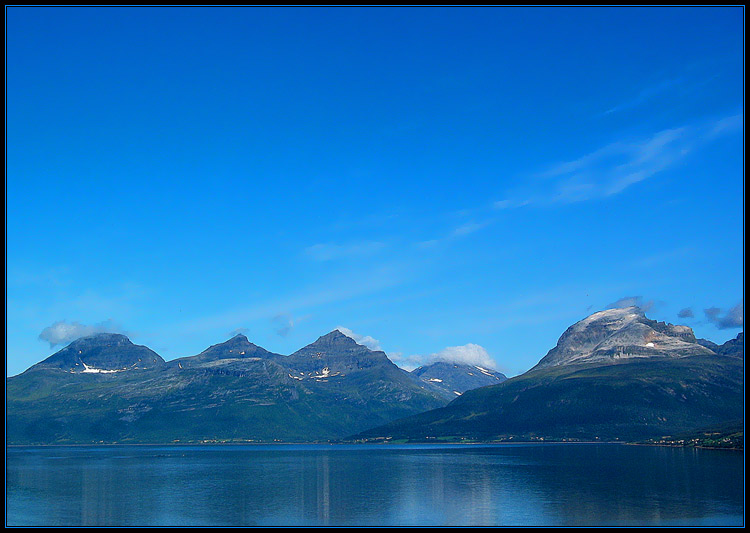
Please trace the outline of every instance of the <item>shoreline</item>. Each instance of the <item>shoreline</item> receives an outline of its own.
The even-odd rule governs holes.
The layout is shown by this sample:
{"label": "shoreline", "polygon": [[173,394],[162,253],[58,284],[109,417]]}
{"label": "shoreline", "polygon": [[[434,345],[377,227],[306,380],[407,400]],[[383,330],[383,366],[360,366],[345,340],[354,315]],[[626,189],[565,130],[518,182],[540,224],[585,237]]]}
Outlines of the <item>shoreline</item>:
{"label": "shoreline", "polygon": [[246,446],[250,447],[273,446],[292,446],[347,447],[368,447],[377,446],[381,447],[422,446],[440,447],[481,446],[515,446],[584,445],[615,445],[661,447],[670,448],[691,448],[709,450],[722,450],[740,452],[745,448],[728,447],[694,446],[674,444],[614,441],[512,441],[487,441],[485,442],[415,442],[403,443],[381,442],[220,442],[210,443],[206,442],[158,443],[82,443],[60,444],[6,444],[6,449],[43,448],[79,448],[148,447],[231,447]]}

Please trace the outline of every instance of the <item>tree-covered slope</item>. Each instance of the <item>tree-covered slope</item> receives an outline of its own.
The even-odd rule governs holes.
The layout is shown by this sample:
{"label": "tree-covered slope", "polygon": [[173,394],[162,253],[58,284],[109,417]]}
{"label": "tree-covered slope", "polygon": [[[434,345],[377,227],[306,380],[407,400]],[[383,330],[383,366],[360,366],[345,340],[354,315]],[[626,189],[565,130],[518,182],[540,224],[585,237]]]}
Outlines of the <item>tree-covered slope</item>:
{"label": "tree-covered slope", "polygon": [[[380,352],[373,352],[336,332],[323,337],[293,357],[272,354],[237,336],[196,356],[181,359],[149,369],[134,368],[110,373],[77,371],[39,364],[20,375],[7,378],[6,441],[11,444],[116,442],[274,441],[315,441],[336,439],[398,418],[444,405],[446,400],[409,374],[395,366]],[[100,345],[90,338],[86,344],[94,353],[107,355],[107,343]],[[87,352],[81,349],[79,356],[86,360]]]}
{"label": "tree-covered slope", "polygon": [[497,385],[469,391],[445,407],[399,420],[363,433],[357,437],[369,439],[383,438],[424,440],[430,438],[464,438],[482,440],[517,438],[526,439],[633,440],[677,433],[743,417],[743,370],[741,362],[734,358],[711,355],[688,358],[640,361],[636,360],[606,365],[574,365],[535,370]]}

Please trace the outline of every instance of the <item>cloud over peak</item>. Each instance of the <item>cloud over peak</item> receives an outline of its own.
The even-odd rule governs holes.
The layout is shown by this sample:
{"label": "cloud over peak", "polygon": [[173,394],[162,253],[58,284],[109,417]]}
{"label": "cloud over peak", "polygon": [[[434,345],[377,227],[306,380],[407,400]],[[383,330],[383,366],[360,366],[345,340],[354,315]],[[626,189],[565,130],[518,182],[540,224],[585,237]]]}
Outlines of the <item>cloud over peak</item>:
{"label": "cloud over peak", "polygon": [[345,335],[349,337],[359,344],[363,345],[370,349],[374,351],[382,351],[379,341],[370,336],[366,336],[360,335],[354,332],[350,329],[342,326],[337,326],[336,329]]}
{"label": "cloud over peak", "polygon": [[388,356],[397,365],[407,370],[412,370],[420,366],[424,366],[432,364],[436,362],[445,362],[475,366],[492,369],[498,369],[497,364],[484,347],[473,343],[469,343],[461,346],[453,346],[447,347],[437,352],[427,355],[414,354],[410,355],[404,355],[400,353],[389,353]]}
{"label": "cloud over peak", "polygon": [[440,361],[478,366],[495,369],[497,365],[485,348],[477,344],[469,343],[462,346],[447,347],[431,356],[437,361]]}
{"label": "cloud over peak", "polygon": [[646,302],[642,296],[628,296],[619,299],[605,307],[608,309],[616,309],[620,308],[633,307],[633,306],[641,308],[644,312],[648,311],[653,308],[654,302],[650,300]]}
{"label": "cloud over peak", "polygon": [[37,338],[42,341],[49,342],[51,348],[61,345],[66,345],[80,338],[100,333],[125,333],[111,319],[94,325],[86,325],[76,321],[68,322],[65,320],[58,321],[44,328]]}

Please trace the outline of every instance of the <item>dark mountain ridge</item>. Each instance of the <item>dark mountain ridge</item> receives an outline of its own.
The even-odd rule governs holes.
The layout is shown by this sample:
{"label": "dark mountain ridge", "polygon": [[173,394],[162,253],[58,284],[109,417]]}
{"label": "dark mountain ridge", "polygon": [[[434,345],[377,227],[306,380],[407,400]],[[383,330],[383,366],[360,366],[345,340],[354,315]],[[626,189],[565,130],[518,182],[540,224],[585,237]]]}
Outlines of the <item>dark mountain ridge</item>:
{"label": "dark mountain ridge", "polygon": [[428,441],[432,439],[465,440],[640,440],[670,435],[721,424],[744,417],[744,333],[713,350],[697,342],[690,328],[649,321],[640,309],[628,308],[593,314],[565,331],[555,348],[530,371],[499,384],[468,391],[444,407],[395,421],[352,437],[356,440],[393,440]]}

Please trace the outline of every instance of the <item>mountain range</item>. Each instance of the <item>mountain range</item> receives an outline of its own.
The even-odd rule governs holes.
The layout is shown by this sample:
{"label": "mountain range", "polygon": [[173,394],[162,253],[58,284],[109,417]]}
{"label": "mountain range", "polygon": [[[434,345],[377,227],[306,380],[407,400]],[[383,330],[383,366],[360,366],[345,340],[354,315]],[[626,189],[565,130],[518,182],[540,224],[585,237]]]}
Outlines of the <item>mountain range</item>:
{"label": "mountain range", "polygon": [[718,424],[735,423],[744,417],[744,333],[722,345],[696,338],[690,328],[649,320],[637,306],[598,312],[567,328],[556,345],[530,371],[510,379],[498,372],[478,366],[441,361],[407,372],[392,363],[384,352],[371,350],[336,329],[290,355],[276,354],[252,343],[241,334],[192,356],[167,361],[145,346],[137,346],[122,334],[99,334],[77,340],[21,374],[6,379],[6,443],[15,444],[225,442],[415,441],[578,440],[640,440],[680,434]]}
{"label": "mountain range", "polygon": [[167,442],[226,441],[314,441],[338,439],[356,431],[447,404],[452,399],[469,388],[494,383],[505,377],[495,372],[470,366],[437,364],[440,379],[427,367],[420,369],[426,376],[423,380],[418,372],[410,373],[394,365],[384,353],[360,345],[337,329],[288,356],[272,353],[250,342],[244,335],[237,335],[196,355],[166,362],[148,347],[135,345],[122,334],[101,334],[79,339],[21,374],[7,379],[6,438],[8,443]]}

